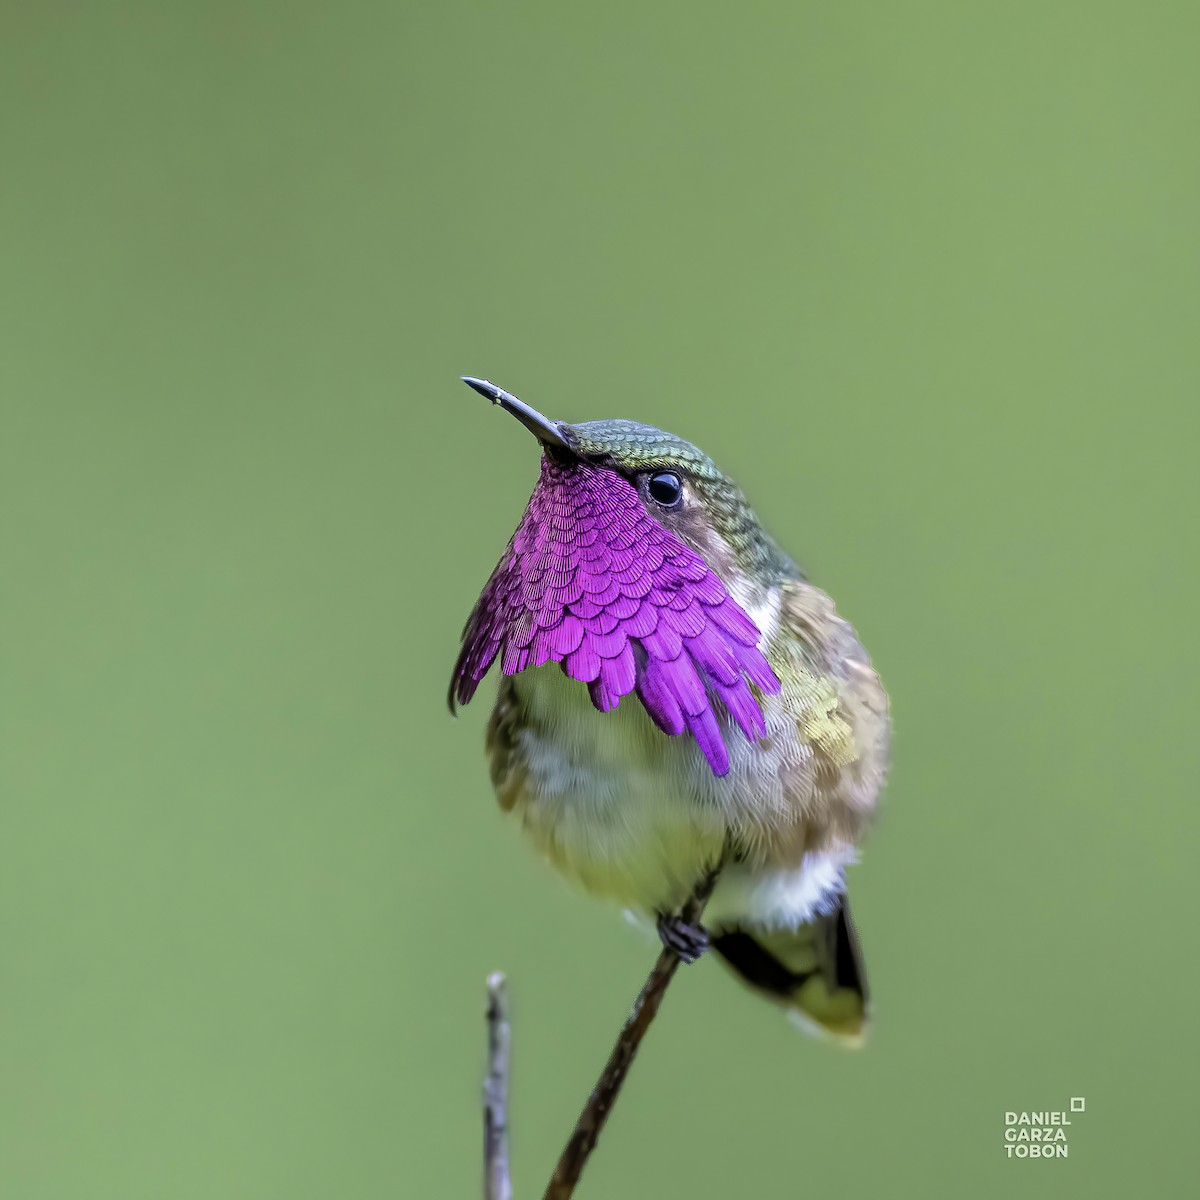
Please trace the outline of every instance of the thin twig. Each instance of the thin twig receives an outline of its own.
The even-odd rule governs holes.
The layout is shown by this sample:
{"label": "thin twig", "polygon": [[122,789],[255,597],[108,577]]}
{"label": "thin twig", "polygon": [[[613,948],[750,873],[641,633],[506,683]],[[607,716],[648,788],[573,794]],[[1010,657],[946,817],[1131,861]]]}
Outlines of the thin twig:
{"label": "thin twig", "polygon": [[[544,1194],[544,1200],[569,1200],[623,1084],[643,1037],[657,1013],[665,992],[681,961],[674,951],[664,948],[645,982],[621,1031],[605,1066],[563,1150]],[[713,870],[700,885],[682,910],[681,917],[689,925],[697,925],[719,875],[719,867]]]}
{"label": "thin twig", "polygon": [[488,1034],[488,1070],[483,1089],[484,1124],[484,1200],[511,1200],[507,1115],[509,1069],[510,1031],[504,974],[497,972],[490,975],[487,980],[488,1002],[486,1018]]}

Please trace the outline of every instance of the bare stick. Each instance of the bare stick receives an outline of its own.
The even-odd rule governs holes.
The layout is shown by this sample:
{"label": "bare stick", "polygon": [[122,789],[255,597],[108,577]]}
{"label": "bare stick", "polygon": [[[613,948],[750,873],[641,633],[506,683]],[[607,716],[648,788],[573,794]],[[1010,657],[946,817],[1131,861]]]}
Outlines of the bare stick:
{"label": "bare stick", "polygon": [[[657,1013],[665,992],[681,961],[675,951],[664,948],[660,954],[633,1006],[602,1072],[563,1150],[544,1194],[544,1200],[569,1200],[623,1084],[643,1037]],[[712,871],[699,886],[682,910],[681,918],[688,925],[697,925],[720,873],[718,868]]]}
{"label": "bare stick", "polygon": [[488,1034],[488,1070],[483,1089],[484,1123],[484,1200],[512,1200],[508,1150],[507,1105],[508,1098],[510,1035],[505,978],[502,973],[496,972],[487,979],[488,1003],[486,1018]]}

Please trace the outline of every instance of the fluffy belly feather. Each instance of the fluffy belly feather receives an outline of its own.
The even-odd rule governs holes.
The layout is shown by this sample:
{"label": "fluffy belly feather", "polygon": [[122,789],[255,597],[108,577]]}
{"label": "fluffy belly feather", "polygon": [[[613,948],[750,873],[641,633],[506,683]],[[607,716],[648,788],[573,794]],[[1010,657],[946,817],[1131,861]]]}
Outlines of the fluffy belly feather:
{"label": "fluffy belly feather", "polygon": [[[493,775],[503,806],[512,810],[537,846],[563,873],[593,892],[645,913],[678,909],[731,838],[744,859],[727,866],[709,907],[708,924],[796,927],[842,889],[842,867],[853,858],[852,846],[835,844],[812,850],[796,834],[798,816],[783,787],[784,750],[796,757],[795,723],[775,701],[764,704],[769,736],[754,746],[729,723],[722,726],[732,765],[727,776],[716,777],[691,737],[668,737],[655,727],[634,697],[627,697],[613,712],[599,713],[591,705],[586,690],[550,665],[528,670],[503,682],[492,730]],[[794,849],[774,854],[782,842]]]}

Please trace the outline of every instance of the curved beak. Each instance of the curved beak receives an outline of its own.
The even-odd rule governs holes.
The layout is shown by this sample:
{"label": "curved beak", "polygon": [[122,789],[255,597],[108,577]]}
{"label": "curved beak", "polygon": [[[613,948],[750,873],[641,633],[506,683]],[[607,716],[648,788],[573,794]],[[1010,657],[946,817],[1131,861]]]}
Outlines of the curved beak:
{"label": "curved beak", "polygon": [[461,379],[473,389],[513,415],[543,444],[569,450],[569,445],[562,435],[560,423],[552,421],[512,394],[485,379],[465,376]]}

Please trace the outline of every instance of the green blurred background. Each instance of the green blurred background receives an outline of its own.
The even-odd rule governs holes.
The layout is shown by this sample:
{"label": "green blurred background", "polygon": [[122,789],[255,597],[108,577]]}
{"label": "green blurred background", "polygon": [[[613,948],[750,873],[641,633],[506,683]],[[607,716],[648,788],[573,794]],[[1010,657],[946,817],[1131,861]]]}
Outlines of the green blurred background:
{"label": "green blurred background", "polygon": [[[483,981],[493,967],[509,972],[515,1010],[514,1151],[517,1197],[537,1196],[654,948],[541,865],[494,808],[480,747],[492,686],[455,722],[443,702],[461,623],[523,509],[537,466],[530,439],[456,380],[486,374],[562,420],[632,416],[690,436],[742,481],[764,519],[857,624],[893,694],[897,756],[883,820],[851,882],[876,992],[876,1037],[858,1056],[807,1041],[708,962],[682,975],[584,1180],[581,1196],[1108,1196],[1188,1194],[1195,1139],[1196,687],[1196,451],[1200,316],[1199,15],[1188,3],[593,5],[224,3],[7,4],[0,22],[0,477],[3,530],[0,806],[0,1194],[13,1200],[463,1197],[477,1194]],[[1086,1095],[1065,1163],[1006,1160],[1004,1110],[1060,1109]]]}

